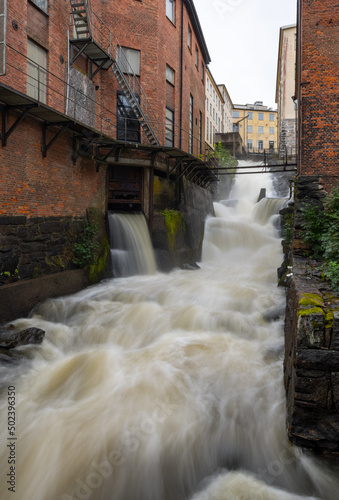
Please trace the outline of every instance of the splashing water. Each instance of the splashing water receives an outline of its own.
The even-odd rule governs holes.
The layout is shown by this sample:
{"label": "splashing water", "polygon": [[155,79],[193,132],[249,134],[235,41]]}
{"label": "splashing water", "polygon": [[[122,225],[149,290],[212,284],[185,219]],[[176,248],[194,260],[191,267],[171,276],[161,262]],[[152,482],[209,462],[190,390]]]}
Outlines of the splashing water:
{"label": "splashing water", "polygon": [[[271,182],[269,175],[239,176],[231,196],[239,201],[228,206],[224,203],[216,204],[216,217],[207,219],[201,269],[196,271],[176,270],[167,275],[161,273],[109,280],[70,297],[51,300],[37,307],[31,319],[18,319],[14,324],[19,330],[33,325],[47,331],[42,346],[25,346],[18,348],[29,359],[25,365],[0,372],[3,394],[0,416],[1,428],[7,429],[7,387],[15,385],[17,422],[16,431],[16,497],[9,491],[7,481],[9,451],[3,438],[0,457],[2,480],[1,499],[67,500],[74,499],[114,500],[277,500],[336,499],[339,482],[335,468],[309,457],[289,444],[286,435],[282,360],[283,336],[284,291],[277,287],[276,270],[283,258],[278,234],[272,223],[272,214],[262,217],[254,201],[265,181],[269,193]],[[246,197],[251,189],[256,196]]]}

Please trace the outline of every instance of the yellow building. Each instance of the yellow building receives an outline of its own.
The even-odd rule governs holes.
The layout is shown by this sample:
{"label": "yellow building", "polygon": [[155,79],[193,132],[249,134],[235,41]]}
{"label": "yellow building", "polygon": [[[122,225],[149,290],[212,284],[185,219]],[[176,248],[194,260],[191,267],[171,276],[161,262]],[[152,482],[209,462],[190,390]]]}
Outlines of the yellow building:
{"label": "yellow building", "polygon": [[264,151],[277,152],[277,111],[263,105],[263,101],[257,101],[253,104],[239,105],[235,104],[233,110],[233,132],[239,132],[243,142],[243,148],[248,152],[262,152]]}

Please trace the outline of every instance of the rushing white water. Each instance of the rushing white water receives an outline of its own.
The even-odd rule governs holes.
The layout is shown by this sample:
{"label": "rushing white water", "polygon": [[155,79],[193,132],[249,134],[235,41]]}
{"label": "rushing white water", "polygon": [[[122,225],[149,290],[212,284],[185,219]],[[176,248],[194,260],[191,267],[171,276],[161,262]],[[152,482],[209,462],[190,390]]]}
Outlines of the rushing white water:
{"label": "rushing white water", "polygon": [[[269,175],[238,176],[232,195],[239,202],[216,204],[216,217],[207,219],[201,269],[196,271],[176,270],[169,274],[156,274],[108,280],[73,296],[49,301],[39,306],[30,319],[19,319],[14,324],[19,330],[33,325],[47,331],[42,346],[26,346],[19,348],[30,360],[20,368],[0,372],[3,388],[0,422],[4,430],[0,457],[2,480],[1,499],[40,500],[293,500],[310,498],[337,500],[339,480],[335,470],[328,465],[307,456],[289,444],[286,436],[285,403],[282,366],[284,291],[277,287],[276,269],[282,262],[281,244],[271,216],[265,212],[264,222],[254,205],[261,186],[272,189]],[[17,419],[15,453],[16,495],[7,490],[6,475],[9,471],[7,439],[7,386],[15,386]]]}
{"label": "rushing white water", "polygon": [[148,229],[145,218],[142,214],[126,214],[110,213],[108,218],[110,231],[111,245],[111,251],[113,274],[114,277],[130,276],[138,274],[152,274],[156,272],[156,264]]}

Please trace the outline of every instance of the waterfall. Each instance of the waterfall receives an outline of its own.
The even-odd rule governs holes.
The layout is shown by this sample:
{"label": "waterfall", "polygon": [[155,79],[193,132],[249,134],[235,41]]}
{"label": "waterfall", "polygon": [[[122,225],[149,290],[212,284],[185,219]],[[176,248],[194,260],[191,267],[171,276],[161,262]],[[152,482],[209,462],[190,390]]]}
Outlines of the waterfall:
{"label": "waterfall", "polygon": [[129,276],[141,274],[154,274],[156,271],[156,264],[152,246],[147,225],[143,214],[127,214],[109,213],[109,222],[113,276],[116,277]]}
{"label": "waterfall", "polygon": [[[288,442],[286,428],[286,405],[283,381],[284,321],[285,293],[277,284],[277,270],[283,258],[279,233],[271,220],[280,202],[269,203],[262,214],[256,202],[261,188],[265,186],[268,197],[274,198],[271,177],[267,174],[237,176],[231,195],[233,202],[216,203],[216,217],[207,218],[202,261],[196,271],[181,270],[107,280],[72,296],[50,300],[36,308],[30,318],[22,318],[13,322],[13,331],[34,326],[47,332],[43,344],[18,348],[27,361],[11,368],[0,366],[1,395],[0,419],[3,438],[0,456],[1,499],[74,500],[329,500],[338,499],[338,467],[308,455]],[[15,442],[7,432],[9,386],[15,393]],[[15,449],[15,496],[8,488],[10,446]]]}

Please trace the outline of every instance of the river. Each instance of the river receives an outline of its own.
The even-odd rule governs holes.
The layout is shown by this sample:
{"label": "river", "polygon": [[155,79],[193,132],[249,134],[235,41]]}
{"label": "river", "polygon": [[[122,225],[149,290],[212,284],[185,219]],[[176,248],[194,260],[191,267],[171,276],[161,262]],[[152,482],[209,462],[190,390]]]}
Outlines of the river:
{"label": "river", "polygon": [[[47,333],[42,345],[19,347],[28,359],[17,368],[0,368],[3,391],[0,419],[2,432],[0,463],[2,478],[0,498],[24,500],[256,500],[338,499],[339,478],[335,468],[290,445],[287,438],[283,366],[284,289],[277,287],[277,270],[283,258],[276,213],[280,200],[264,200],[255,204],[261,187],[266,187],[268,197],[275,197],[270,174],[237,176],[229,201],[214,204],[216,216],[207,220],[200,269],[193,271],[176,269],[167,274],[159,273],[110,279],[70,297],[51,300],[37,307],[30,318],[15,320],[15,328],[39,327]],[[6,431],[8,411],[7,397],[8,387],[14,388],[16,421],[15,438],[9,439]],[[15,485],[15,495],[11,490],[11,477]]]}

